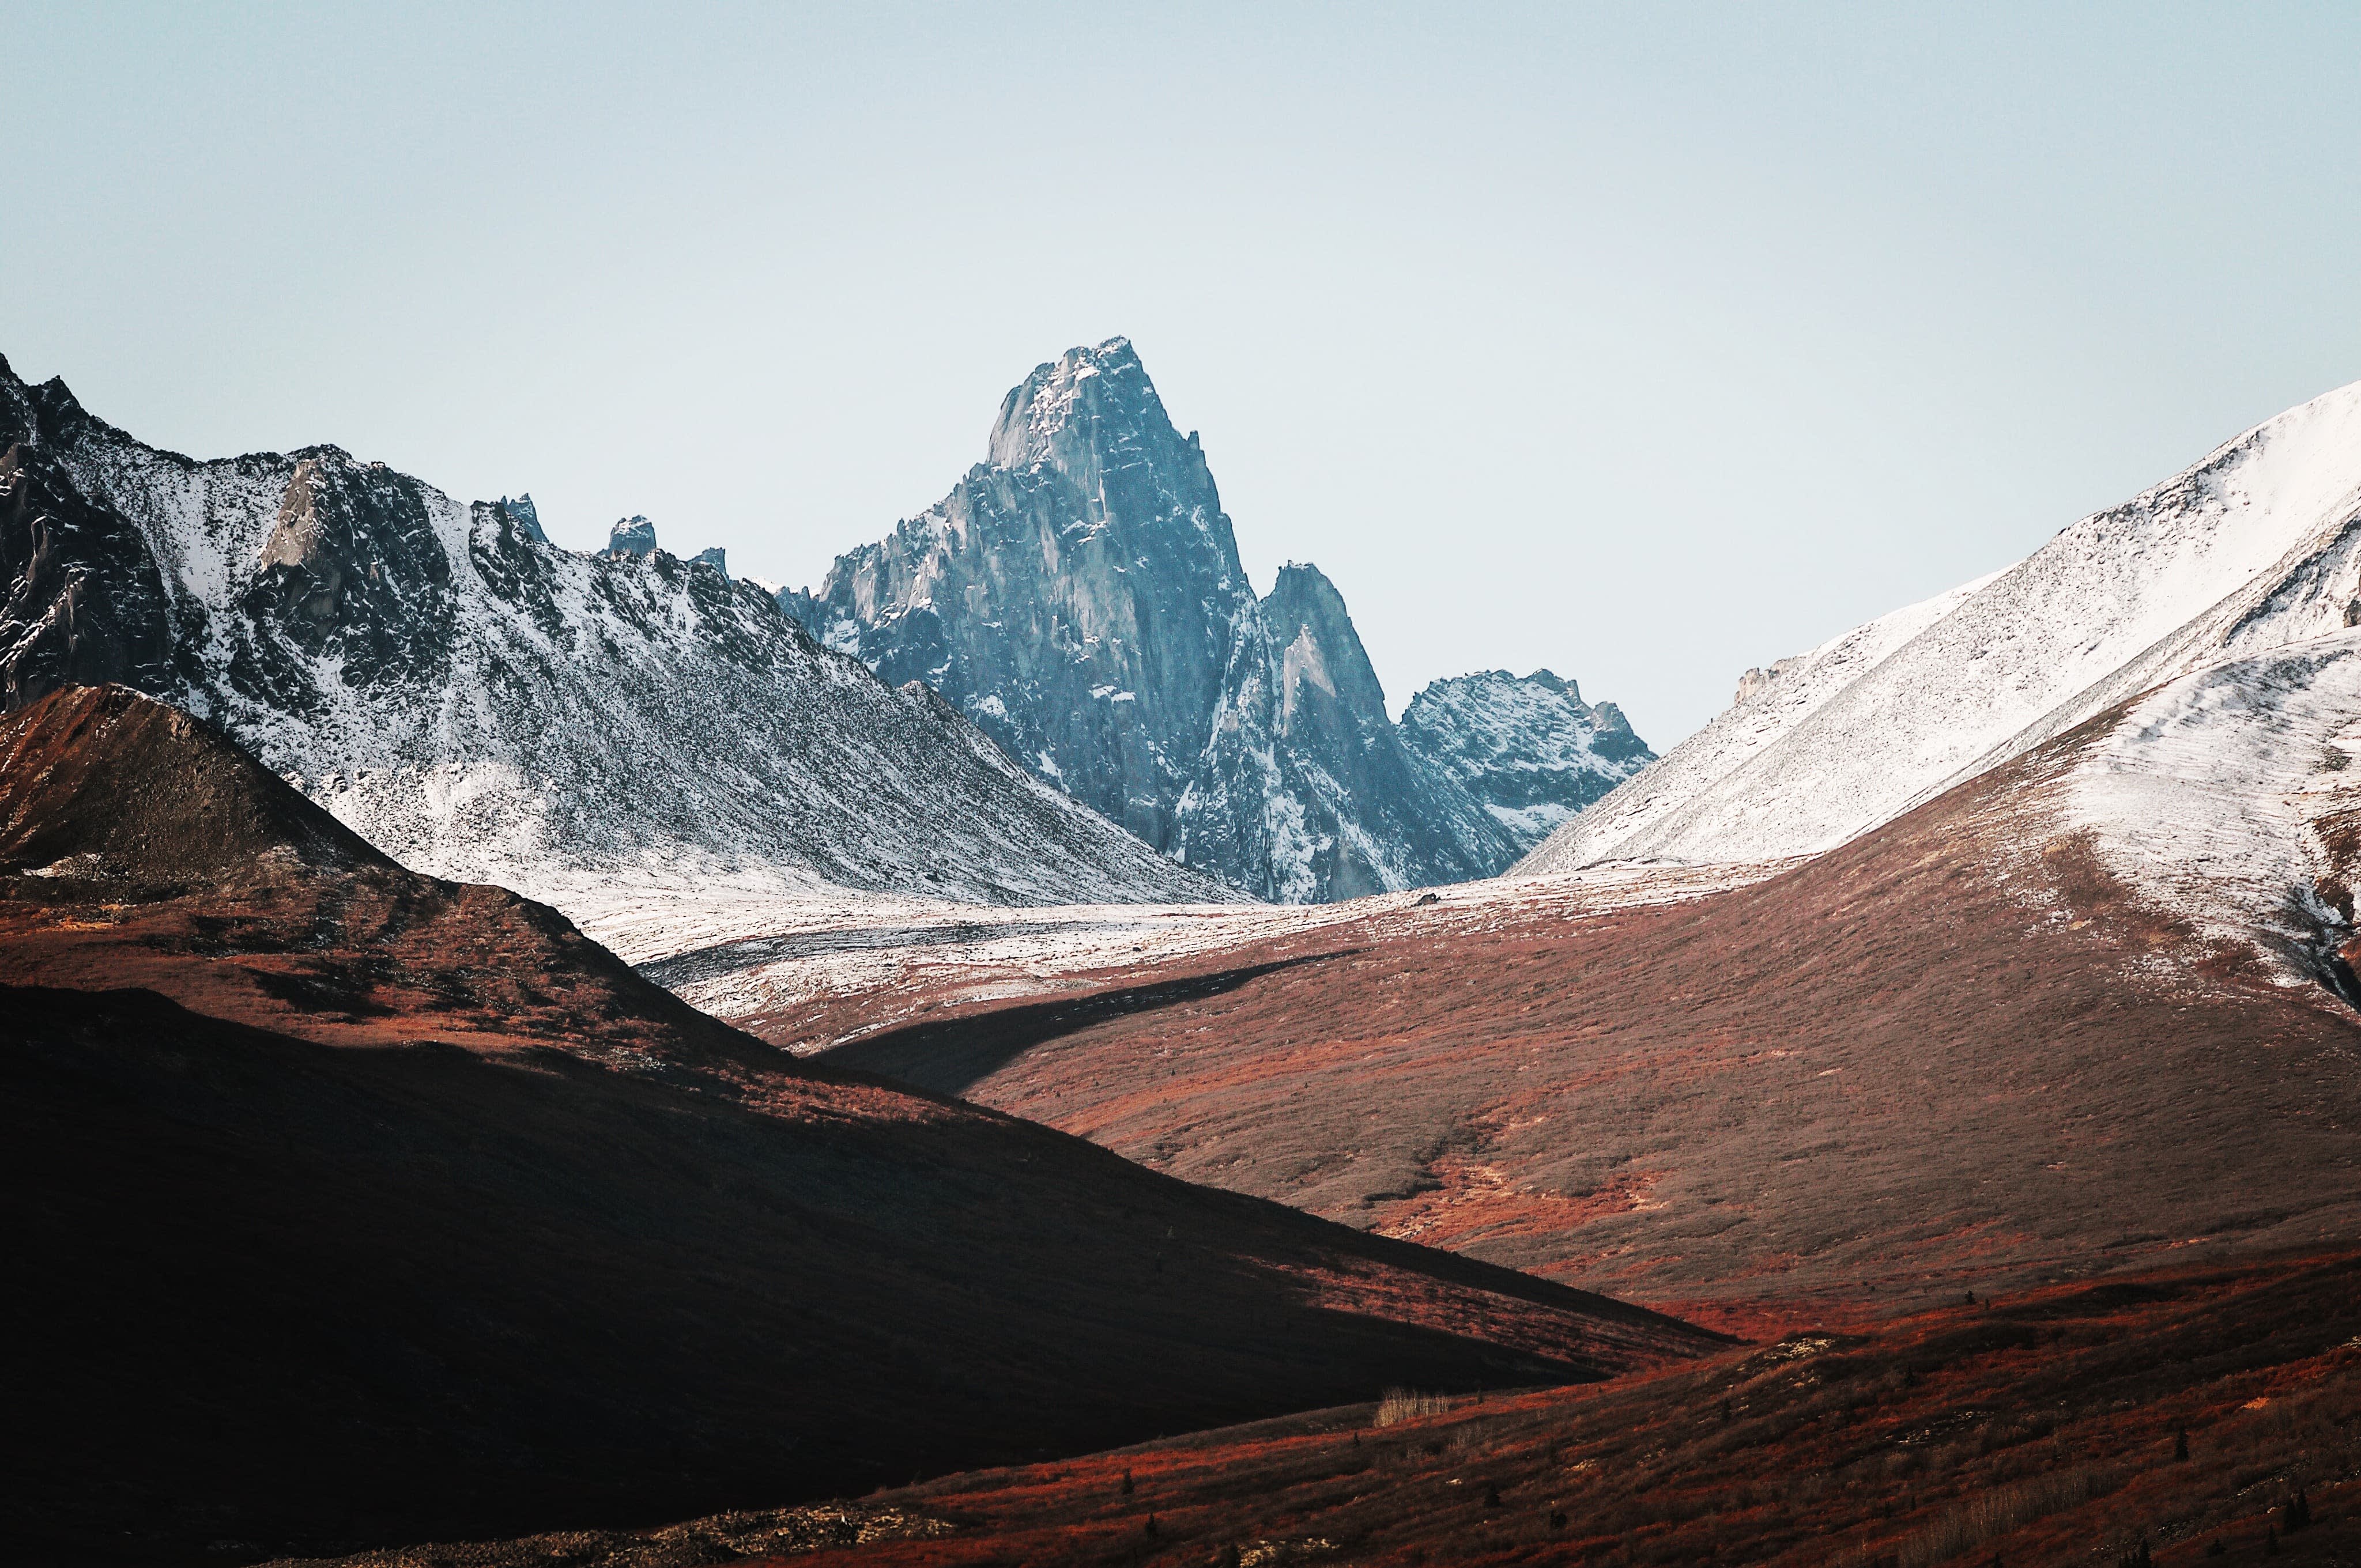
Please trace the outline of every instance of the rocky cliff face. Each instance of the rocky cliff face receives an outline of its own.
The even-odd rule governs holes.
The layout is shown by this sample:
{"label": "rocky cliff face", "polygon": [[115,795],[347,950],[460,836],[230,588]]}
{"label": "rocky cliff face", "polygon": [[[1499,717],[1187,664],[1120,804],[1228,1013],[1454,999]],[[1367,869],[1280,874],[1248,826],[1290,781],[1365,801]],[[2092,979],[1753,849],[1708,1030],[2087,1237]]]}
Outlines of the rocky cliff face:
{"label": "rocky cliff face", "polygon": [[0,607],[0,706],[12,710],[65,685],[116,682],[156,687],[171,683],[171,630],[164,587],[152,559],[107,516],[84,501],[53,457],[20,439],[0,453],[0,576],[8,585],[5,604]]}
{"label": "rocky cliff face", "polygon": [[1554,828],[1655,759],[1614,703],[1585,704],[1577,685],[1543,669],[1520,679],[1505,671],[1486,672],[1433,682],[1412,698],[1400,724],[1403,741],[1412,751],[1464,786],[1504,829],[1521,853],[1541,842]]}
{"label": "rocky cliff face", "polygon": [[1506,867],[1527,844],[1458,778],[1407,745],[1386,716],[1383,694],[1337,591],[1314,567],[1289,566],[1261,600],[1249,585],[1198,436],[1175,430],[1131,344],[1119,337],[1041,366],[1006,397],[991,433],[988,455],[934,508],[838,560],[817,595],[787,589],[779,603],[831,647],[856,654],[888,681],[925,681],[1035,772],[1174,856],[1263,897],[1308,902],[1488,875]]}
{"label": "rocky cliff face", "polygon": [[791,894],[842,886],[1011,902],[1202,898],[1223,892],[1038,782],[923,689],[894,691],[855,661],[818,648],[762,588],[661,551],[644,518],[619,524],[611,551],[594,557],[551,547],[527,499],[471,505],[331,446],[202,463],[146,446],[84,411],[60,381],[28,387],[0,364],[0,559],[9,595],[0,616],[0,689],[12,710],[62,685],[120,680],[208,717],[368,839],[420,871],[502,883],[564,905],[583,889],[737,885]]}
{"label": "rocky cliff face", "polygon": [[642,515],[620,520],[611,527],[608,549],[609,554],[642,558],[652,554],[656,548],[655,532],[650,520]]}

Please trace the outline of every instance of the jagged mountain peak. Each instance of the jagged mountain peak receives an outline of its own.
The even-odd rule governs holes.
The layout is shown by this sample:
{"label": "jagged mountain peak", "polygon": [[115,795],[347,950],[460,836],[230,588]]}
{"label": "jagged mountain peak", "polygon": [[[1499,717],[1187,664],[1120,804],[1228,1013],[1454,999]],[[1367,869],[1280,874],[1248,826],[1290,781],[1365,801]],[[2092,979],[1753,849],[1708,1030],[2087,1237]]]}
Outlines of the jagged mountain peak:
{"label": "jagged mountain peak", "polygon": [[508,518],[524,537],[537,543],[545,544],[550,543],[539,521],[535,505],[529,493],[522,493],[514,498],[504,497],[495,504]]}
{"label": "jagged mountain peak", "polygon": [[1313,565],[1290,562],[1259,598],[1247,579],[1199,439],[1177,432],[1130,341],[1115,337],[1042,364],[1007,394],[993,430],[990,462],[970,471],[937,507],[836,560],[818,595],[783,589],[777,602],[828,646],[854,653],[888,682],[924,681],[1034,772],[1173,856],[1265,897],[1311,901],[1480,876],[1503,868],[1522,847],[1457,780],[1407,750],[1387,716],[1384,691],[1337,587]]}
{"label": "jagged mountain peak", "polygon": [[1301,688],[1308,685],[1334,699],[1345,713],[1363,725],[1384,723],[1385,699],[1382,685],[1353,624],[1344,598],[1332,581],[1314,565],[1290,561],[1278,571],[1271,592],[1261,600],[1262,620],[1282,662],[1282,729],[1291,728]]}
{"label": "jagged mountain peak", "polygon": [[1404,740],[1413,751],[1473,793],[1521,849],[1529,850],[1591,803],[1605,795],[1655,759],[1613,703],[1584,703],[1577,685],[1543,668],[1521,678],[1499,669],[1434,681],[1413,696],[1400,721]]}
{"label": "jagged mountain peak", "polygon": [[1036,773],[1161,849],[1172,846],[1172,811],[1198,755],[1231,646],[1256,602],[1202,452],[1175,432],[1135,350],[1120,337],[1044,364],[1008,394],[993,432],[991,461],[970,471],[937,506],[835,561],[818,596],[782,591],[778,603],[829,647],[855,653],[888,683],[926,682]]}
{"label": "jagged mountain peak", "polygon": [[991,467],[1019,470],[1044,463],[1071,471],[1085,470],[1104,447],[1145,447],[1149,453],[1166,457],[1194,445],[1177,432],[1141,360],[1128,339],[1117,336],[1092,347],[1078,346],[1040,366],[1006,395],[992,431],[988,449]]}
{"label": "jagged mountain peak", "polygon": [[[1565,696],[1577,703],[1582,702],[1577,682],[1559,677],[1546,667],[1537,669],[1524,678],[1529,683]],[[1508,674],[1508,671],[1492,672],[1505,678]]]}

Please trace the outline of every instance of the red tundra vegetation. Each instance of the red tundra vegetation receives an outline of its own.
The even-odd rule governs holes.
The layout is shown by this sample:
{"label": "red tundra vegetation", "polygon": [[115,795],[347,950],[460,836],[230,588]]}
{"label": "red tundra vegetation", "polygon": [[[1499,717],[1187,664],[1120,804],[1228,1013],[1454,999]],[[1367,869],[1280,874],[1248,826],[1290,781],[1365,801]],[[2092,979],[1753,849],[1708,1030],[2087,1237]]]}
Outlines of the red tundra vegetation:
{"label": "red tundra vegetation", "polygon": [[[2056,800],[2081,734],[1959,788],[1844,847],[1748,886],[1577,918],[1545,895],[1512,901],[1444,891],[1440,901],[1104,982],[1096,996],[990,1007],[856,1039],[817,1058],[1000,1108],[1087,1137],[1148,1166],[1746,1331],[1763,1311],[1802,1301],[1891,1310],[1972,1289],[2014,1288],[2197,1254],[2226,1257],[2347,1240],[2361,1231],[2361,1017],[2324,986],[2289,987],[2146,907],[2108,876]],[[750,1020],[773,1038],[829,1037],[827,1019]]]}

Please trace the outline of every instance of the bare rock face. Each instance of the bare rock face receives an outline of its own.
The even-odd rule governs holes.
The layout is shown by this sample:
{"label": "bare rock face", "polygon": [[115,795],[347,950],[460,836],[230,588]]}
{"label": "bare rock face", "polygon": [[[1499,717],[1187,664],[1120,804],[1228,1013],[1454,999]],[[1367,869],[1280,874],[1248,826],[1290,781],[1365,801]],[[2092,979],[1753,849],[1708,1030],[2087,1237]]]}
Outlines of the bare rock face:
{"label": "bare rock face", "polygon": [[1514,859],[1518,850],[1465,788],[1411,751],[1388,717],[1381,687],[1336,589],[1314,565],[1289,564],[1234,647],[1230,671],[1198,773],[1181,804],[1180,849],[1191,864],[1221,864],[1258,896],[1292,903],[1328,900],[1488,875]]}
{"label": "bare rock face", "polygon": [[1741,674],[1732,701],[1732,707],[1742,705],[1769,687],[1783,675],[1790,673],[1806,662],[1802,657],[1789,657],[1776,661],[1768,667],[1752,667]]}
{"label": "bare rock face", "polygon": [[1521,853],[1541,842],[1554,828],[1655,759],[1614,703],[1587,704],[1576,685],[1543,669],[1520,678],[1501,670],[1434,681],[1413,698],[1401,721],[1402,739],[1412,751],[1464,786],[1509,835]]}
{"label": "bare rock face", "polygon": [[[298,458],[243,599],[247,613],[274,624],[285,641],[257,651],[275,690],[290,695],[308,679],[307,660],[325,655],[357,672],[431,684],[445,676],[453,650],[449,634],[456,611],[450,561],[430,513],[426,488],[378,464],[364,465],[334,449],[321,449]],[[298,661],[280,656],[288,643],[306,657]]]}
{"label": "bare rock face", "polygon": [[1256,602],[1196,436],[1176,433],[1131,345],[1117,338],[1042,366],[1007,395],[990,435],[991,460],[972,469],[936,507],[837,561],[818,595],[782,597],[829,645],[857,654],[890,684],[925,680],[1028,767],[1160,849],[1173,844],[1175,807],[1197,763],[1234,641]]}
{"label": "bare rock face", "polygon": [[504,497],[495,504],[501,509],[522,535],[533,542],[545,544],[550,543],[538,520],[536,509],[529,493],[512,499]]}
{"label": "bare rock face", "polygon": [[159,685],[170,681],[170,631],[164,589],[152,559],[78,492],[70,475],[39,449],[19,440],[0,452],[0,576],[8,589],[0,611],[0,706],[12,709],[63,686],[112,681]]}

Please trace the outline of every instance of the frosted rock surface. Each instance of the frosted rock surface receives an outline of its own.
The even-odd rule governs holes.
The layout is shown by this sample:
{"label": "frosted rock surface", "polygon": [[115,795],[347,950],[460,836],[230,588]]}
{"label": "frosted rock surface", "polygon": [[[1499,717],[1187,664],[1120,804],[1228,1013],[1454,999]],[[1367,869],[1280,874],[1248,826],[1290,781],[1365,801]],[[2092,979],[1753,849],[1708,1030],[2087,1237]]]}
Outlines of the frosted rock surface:
{"label": "frosted rock surface", "polygon": [[610,553],[578,554],[548,544],[527,499],[470,504],[331,446],[202,462],[147,446],[86,412],[60,381],[28,387],[0,364],[0,555],[11,590],[0,629],[0,677],[12,707],[67,682],[121,680],[209,718],[370,841],[417,870],[502,884],[566,908],[632,885],[796,895],[840,887],[1005,904],[1235,897],[1035,778],[926,689],[894,690],[856,661],[818,647],[763,589],[658,551],[643,518],[619,527]]}
{"label": "frosted rock surface", "polygon": [[1400,724],[1404,740],[1415,752],[1465,786],[1508,831],[1521,853],[1530,850],[1554,829],[1655,759],[1614,703],[1584,703],[1577,685],[1544,669],[1521,678],[1500,670],[1436,680],[1413,697]]}

